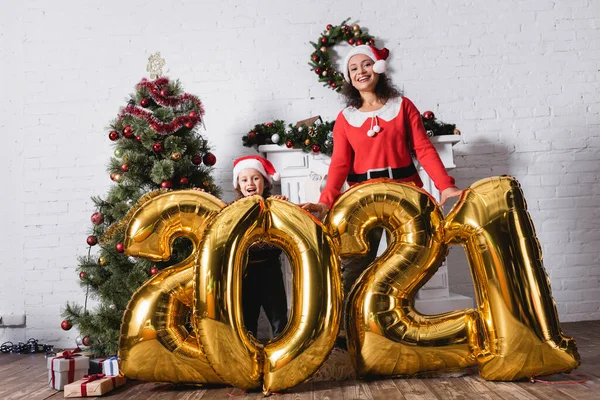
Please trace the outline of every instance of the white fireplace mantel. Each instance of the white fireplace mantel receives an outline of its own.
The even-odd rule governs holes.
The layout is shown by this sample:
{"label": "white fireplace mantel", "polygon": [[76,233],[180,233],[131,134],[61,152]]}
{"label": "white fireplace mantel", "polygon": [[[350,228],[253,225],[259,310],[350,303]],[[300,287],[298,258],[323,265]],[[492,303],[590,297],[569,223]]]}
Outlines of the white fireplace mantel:
{"label": "white fireplace mantel", "polygon": [[[280,193],[287,196],[290,201],[297,204],[307,202],[317,202],[329,167],[330,157],[322,154],[311,154],[298,149],[289,149],[277,144],[259,146],[258,150],[272,163],[281,176],[280,184]],[[450,293],[448,281],[448,267],[445,261],[437,272],[422,288],[418,293],[415,303],[417,310],[424,314],[436,314],[453,310],[473,307],[473,298]],[[441,159],[447,170],[452,170],[455,166],[453,159],[453,146],[461,140],[460,135],[447,135],[430,138],[436,148]],[[425,171],[416,164],[425,188],[436,200],[440,201],[440,195]],[[291,300],[291,292],[292,278],[289,266],[284,262],[285,283],[288,296],[288,307]],[[388,244],[383,240],[379,252],[383,252]]]}

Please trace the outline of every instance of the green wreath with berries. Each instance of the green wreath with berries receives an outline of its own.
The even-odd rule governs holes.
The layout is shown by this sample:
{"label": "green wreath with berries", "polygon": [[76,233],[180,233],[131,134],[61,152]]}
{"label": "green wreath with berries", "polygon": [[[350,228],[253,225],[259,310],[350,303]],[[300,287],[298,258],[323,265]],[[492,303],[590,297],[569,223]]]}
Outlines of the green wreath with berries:
{"label": "green wreath with berries", "polygon": [[366,44],[374,46],[375,42],[374,38],[369,34],[364,32],[361,27],[357,24],[350,26],[346,24],[350,19],[349,17],[339,25],[335,26],[329,23],[316,42],[310,42],[314,48],[309,64],[312,70],[317,74],[319,82],[337,92],[340,90],[344,82],[343,72],[341,73],[334,68],[331,55],[328,49],[344,41],[353,46]]}
{"label": "green wreath with berries", "polygon": [[297,126],[291,124],[287,124],[282,120],[276,120],[274,121],[255,125],[253,129],[246,135],[242,137],[243,145],[247,147],[256,147],[266,144],[277,144],[292,149],[300,149],[309,153],[331,155],[333,151],[333,140],[332,133],[334,121],[326,122],[318,122],[308,125],[304,124]]}

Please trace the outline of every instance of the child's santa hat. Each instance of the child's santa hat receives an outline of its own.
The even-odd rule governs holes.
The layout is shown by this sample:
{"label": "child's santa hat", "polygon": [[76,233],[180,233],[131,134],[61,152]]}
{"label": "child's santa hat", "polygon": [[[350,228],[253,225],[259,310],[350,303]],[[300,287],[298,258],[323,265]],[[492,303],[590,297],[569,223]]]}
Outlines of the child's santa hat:
{"label": "child's santa hat", "polygon": [[259,156],[246,156],[237,159],[234,161],[233,176],[233,187],[237,189],[238,183],[238,179],[239,173],[246,169],[254,169],[260,172],[270,185],[271,183],[280,179],[280,175],[276,171],[271,162],[264,158]]}
{"label": "child's santa hat", "polygon": [[344,77],[347,82],[351,83],[348,69],[348,65],[352,56],[359,54],[363,54],[374,60],[373,71],[379,74],[385,73],[386,69],[386,60],[389,55],[389,50],[386,48],[378,49],[373,46],[367,45],[360,45],[352,48],[345,58],[344,63]]}

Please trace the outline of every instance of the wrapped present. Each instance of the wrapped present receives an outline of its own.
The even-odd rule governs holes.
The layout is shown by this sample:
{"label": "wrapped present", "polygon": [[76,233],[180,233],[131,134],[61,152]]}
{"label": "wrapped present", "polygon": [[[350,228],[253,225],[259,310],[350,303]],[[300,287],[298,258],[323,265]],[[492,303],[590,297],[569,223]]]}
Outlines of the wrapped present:
{"label": "wrapped present", "polygon": [[95,359],[90,359],[89,373],[90,375],[97,374],[102,374],[103,372],[103,364],[106,359],[107,361],[107,358],[93,358]]}
{"label": "wrapped present", "polygon": [[81,397],[91,397],[100,396],[112,390],[117,387],[124,385],[126,381],[126,377],[116,376],[107,376],[103,374],[96,374],[92,375],[87,375],[75,382],[65,385],[64,390],[64,398]]}
{"label": "wrapped present", "polygon": [[49,386],[57,390],[63,390],[65,385],[80,379],[87,374],[89,367],[89,358],[79,354],[75,354],[69,351],[64,351],[61,356],[52,357],[47,359],[48,374]]}
{"label": "wrapped present", "polygon": [[119,368],[118,359],[117,355],[112,357],[106,358],[102,363],[102,373],[106,375],[107,376],[115,376],[119,375]]}

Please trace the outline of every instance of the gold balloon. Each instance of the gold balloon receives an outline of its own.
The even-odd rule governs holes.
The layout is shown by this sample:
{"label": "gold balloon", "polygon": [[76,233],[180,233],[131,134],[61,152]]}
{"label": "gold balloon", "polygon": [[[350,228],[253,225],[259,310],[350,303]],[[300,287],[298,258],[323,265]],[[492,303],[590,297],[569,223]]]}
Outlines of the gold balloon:
{"label": "gold balloon", "polygon": [[[312,216],[291,203],[276,199],[262,199],[259,195],[236,201],[218,215],[205,233],[198,257],[194,302],[195,322],[205,354],[211,366],[224,381],[245,389],[258,388],[264,379],[263,392],[268,393],[290,388],[308,379],[322,364],[333,347],[340,324],[342,291],[336,249],[322,224]],[[288,324],[281,335],[263,347],[244,328],[241,298],[243,268],[247,261],[247,250],[255,241],[265,240],[282,248],[290,261],[293,273],[293,305]]]}
{"label": "gold balloon", "polygon": [[551,294],[550,283],[542,262],[541,249],[519,184],[513,177],[496,177],[480,180],[467,189],[445,220],[446,242],[459,243],[464,246],[472,273],[482,326],[483,341],[474,349],[481,376],[488,380],[514,380],[570,371],[581,363],[574,339],[562,335],[555,304]]}
{"label": "gold balloon", "polygon": [[341,246],[340,253],[342,257],[365,255],[368,251],[367,236],[369,231],[376,227],[385,227],[391,238],[389,248],[365,270],[350,292],[346,305],[346,324],[349,350],[359,376],[408,376],[435,371],[454,370],[476,364],[470,350],[476,334],[477,314],[475,310],[469,309],[431,316],[422,315],[414,309],[414,296],[438,269],[447,253],[441,224],[443,217],[434,199],[423,190],[411,185],[396,183],[390,180],[378,179],[365,184],[356,185],[342,195],[334,205],[328,216],[326,223],[333,234],[339,236]]}
{"label": "gold balloon", "polygon": [[184,236],[190,239],[194,249],[191,255],[181,262],[163,270],[149,280],[133,295],[124,314],[119,341],[120,368],[128,378],[154,381],[180,383],[224,383],[210,366],[198,342],[196,333],[191,327],[193,311],[193,268],[199,243],[210,220],[226,205],[208,193],[192,190],[165,193],[145,202],[134,214],[126,230],[124,245],[126,255],[146,258],[155,261],[164,261],[169,259],[173,242],[177,237]]}

